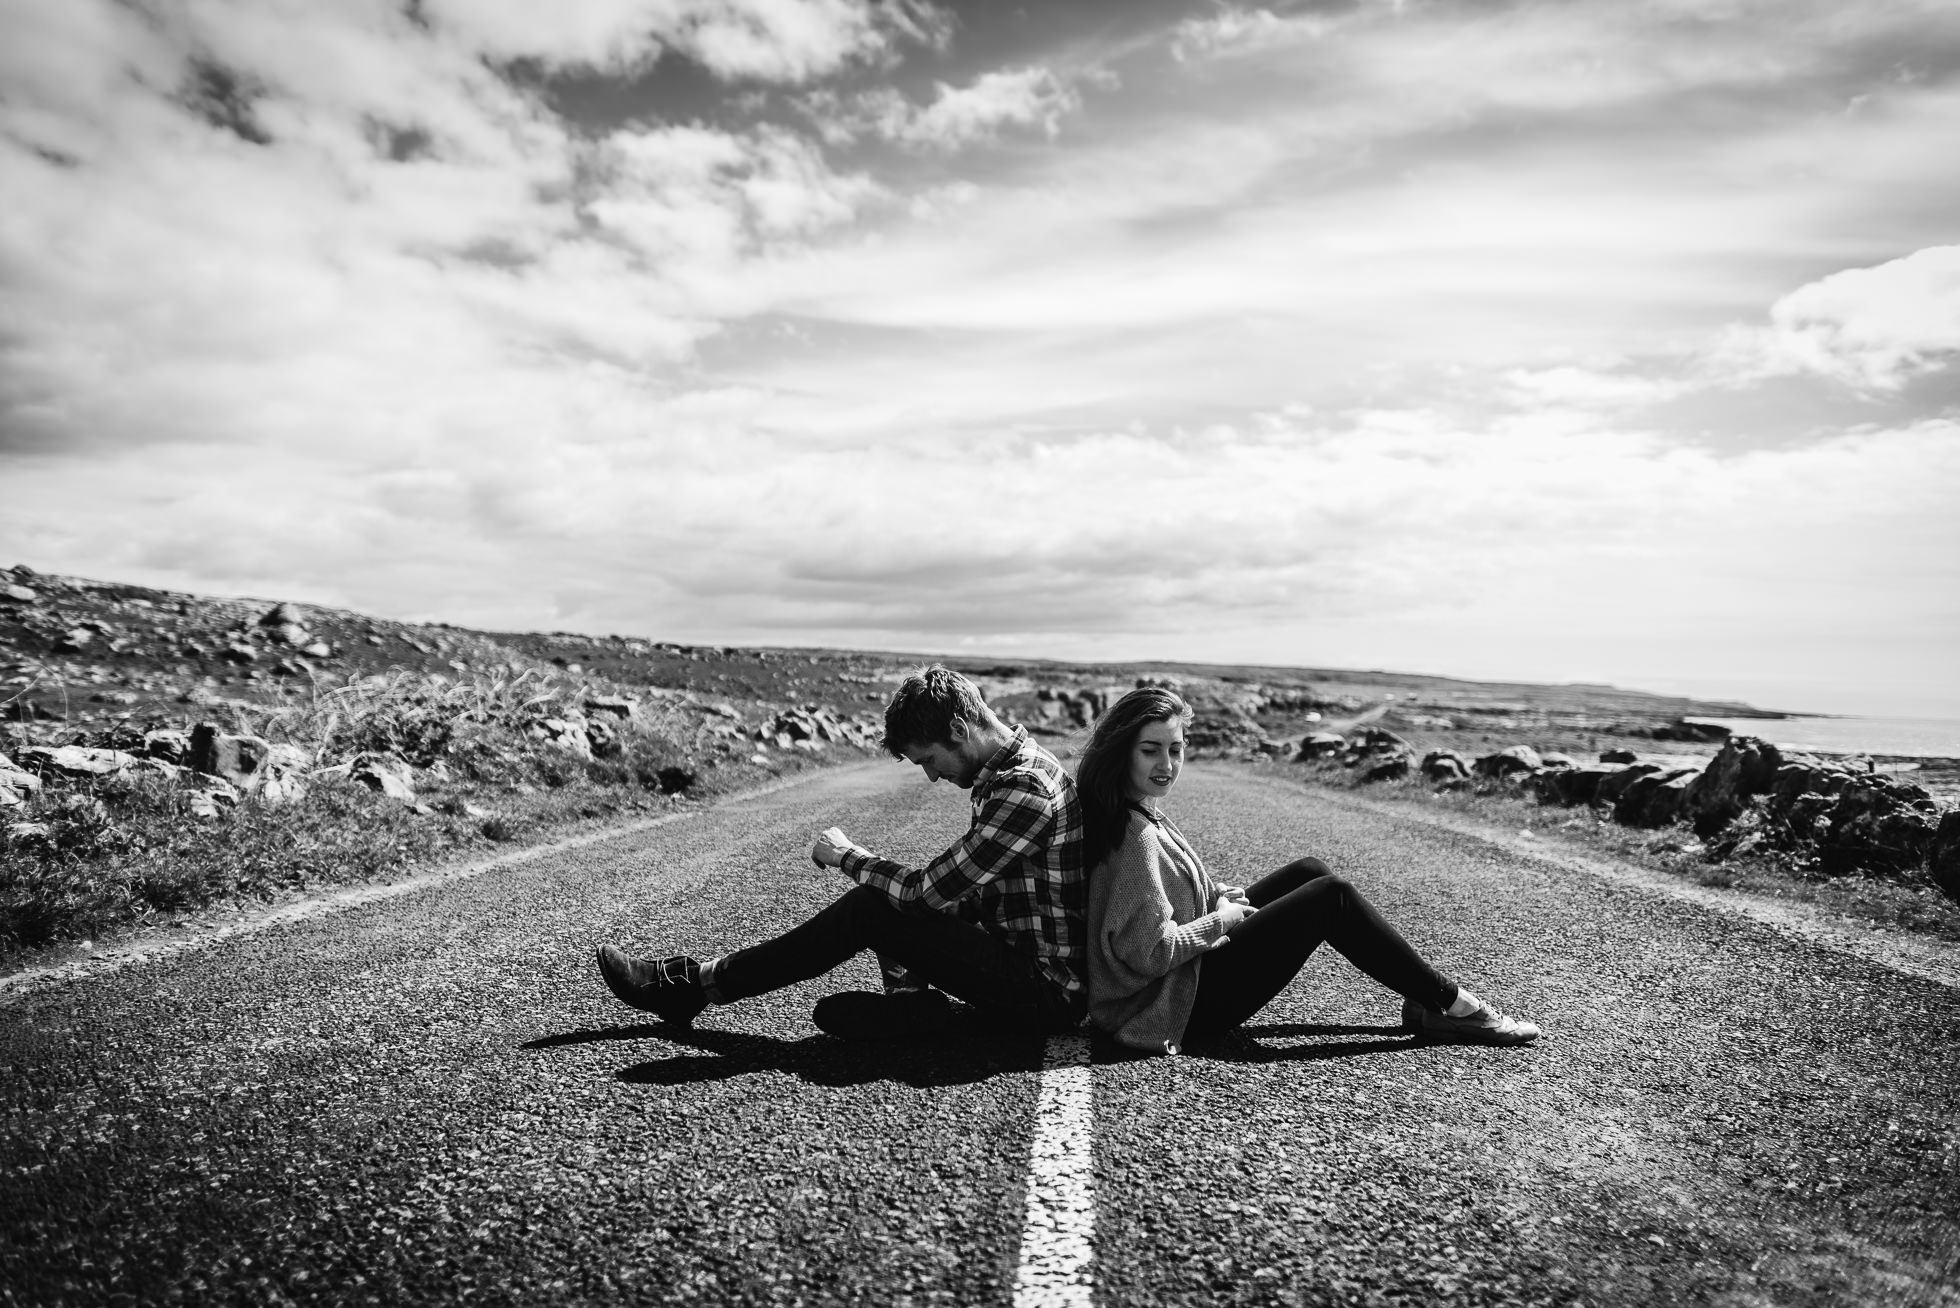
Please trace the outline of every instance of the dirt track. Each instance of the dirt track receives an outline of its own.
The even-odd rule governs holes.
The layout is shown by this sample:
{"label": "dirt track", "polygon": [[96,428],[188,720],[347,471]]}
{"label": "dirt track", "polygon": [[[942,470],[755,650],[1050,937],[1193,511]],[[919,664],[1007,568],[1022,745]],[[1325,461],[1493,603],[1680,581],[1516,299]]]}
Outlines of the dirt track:
{"label": "dirt track", "polygon": [[[589,948],[599,938],[705,954],[795,921],[839,889],[801,856],[808,833],[836,821],[863,842],[902,856],[930,853],[964,824],[964,797],[894,765],[874,765],[490,873],[20,995],[0,1006],[0,1302],[387,1302],[1006,1303],[1015,1268],[1041,1048],[961,1031],[917,1046],[866,1051],[827,1040],[808,1024],[809,1005],[827,989],[875,984],[866,960],[821,983],[706,1015],[689,1035],[642,1023],[596,984]],[[1322,957],[1237,1040],[1172,1061],[1099,1052],[1094,1081],[1099,1303],[1960,1303],[1959,990],[1760,925],[1433,827],[1227,770],[1192,769],[1177,798],[1179,819],[1222,874],[1244,877],[1304,851],[1321,854],[1356,881],[1448,972],[1548,1029],[1540,1048],[1510,1051],[1415,1046],[1392,1028],[1396,1003],[1333,956]]]}

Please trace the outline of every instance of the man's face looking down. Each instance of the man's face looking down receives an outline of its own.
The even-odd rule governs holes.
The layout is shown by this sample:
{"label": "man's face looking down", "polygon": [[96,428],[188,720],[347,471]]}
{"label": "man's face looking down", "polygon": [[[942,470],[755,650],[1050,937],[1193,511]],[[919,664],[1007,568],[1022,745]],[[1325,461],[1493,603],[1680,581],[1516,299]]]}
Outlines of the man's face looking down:
{"label": "man's face looking down", "polygon": [[923,771],[929,782],[945,780],[962,789],[971,789],[986,760],[977,756],[979,752],[963,719],[955,717],[950,724],[952,740],[946,742],[920,743],[905,747],[901,752],[905,758]]}

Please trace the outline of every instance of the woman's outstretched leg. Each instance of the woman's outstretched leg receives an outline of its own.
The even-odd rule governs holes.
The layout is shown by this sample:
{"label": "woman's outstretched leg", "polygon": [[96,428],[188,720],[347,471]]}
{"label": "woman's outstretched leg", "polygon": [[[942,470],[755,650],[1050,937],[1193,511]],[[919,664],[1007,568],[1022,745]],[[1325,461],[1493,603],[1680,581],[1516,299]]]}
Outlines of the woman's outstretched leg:
{"label": "woman's outstretched leg", "polygon": [[1246,887],[1247,897],[1256,907],[1263,908],[1283,895],[1304,885],[1315,879],[1332,875],[1332,869],[1319,858],[1304,857],[1284,865]]}
{"label": "woman's outstretched leg", "polygon": [[1230,943],[1205,955],[1201,965],[1199,989],[1186,1033],[1187,1040],[1217,1034],[1243,1023],[1283,989],[1322,941],[1330,943],[1365,974],[1423,1008],[1447,1009],[1457,998],[1458,986],[1427,963],[1356,888],[1315,859],[1299,859],[1248,887],[1248,897],[1260,910],[1231,933]]}

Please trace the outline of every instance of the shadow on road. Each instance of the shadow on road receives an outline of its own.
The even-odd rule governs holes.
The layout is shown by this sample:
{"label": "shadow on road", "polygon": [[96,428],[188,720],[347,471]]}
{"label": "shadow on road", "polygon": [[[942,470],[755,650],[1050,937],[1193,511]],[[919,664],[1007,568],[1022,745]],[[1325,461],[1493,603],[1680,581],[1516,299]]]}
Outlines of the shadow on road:
{"label": "shadow on road", "polygon": [[538,1050],[598,1042],[658,1039],[699,1052],[637,1062],[615,1072],[615,1079],[629,1084],[671,1086],[717,1081],[767,1071],[784,1072],[812,1085],[839,1087],[894,1081],[919,1089],[975,1083],[1004,1073],[1034,1071],[1041,1065],[1042,1045],[1038,1040],[1000,1035],[979,1021],[958,1021],[945,1032],[927,1039],[892,1044],[852,1043],[821,1035],[793,1039],[660,1024],[637,1024],[560,1033],[525,1042],[523,1049]]}
{"label": "shadow on road", "polygon": [[[1189,1056],[1229,1062],[1318,1061],[1412,1050],[1424,1047],[1424,1042],[1400,1026],[1315,1025],[1308,1023],[1271,1023],[1244,1026],[1210,1041],[1193,1044],[1185,1050]],[[1274,1045],[1268,1041],[1302,1039],[1312,1043]],[[1353,1039],[1367,1036],[1377,1037],[1373,1039]]]}

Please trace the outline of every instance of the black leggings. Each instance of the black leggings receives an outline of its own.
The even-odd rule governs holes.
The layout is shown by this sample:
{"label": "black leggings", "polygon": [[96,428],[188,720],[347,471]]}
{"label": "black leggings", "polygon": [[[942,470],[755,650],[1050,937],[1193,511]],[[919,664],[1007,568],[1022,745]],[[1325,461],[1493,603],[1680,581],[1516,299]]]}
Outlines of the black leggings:
{"label": "black leggings", "polygon": [[1429,965],[1349,882],[1333,874],[1326,864],[1310,856],[1286,865],[1247,888],[1247,896],[1258,911],[1230,932],[1230,944],[1203,954],[1198,991],[1184,1034],[1187,1041],[1225,1033],[1251,1017],[1289,983],[1323,939],[1372,979],[1427,1008],[1443,1010],[1456,1000],[1458,986]]}

